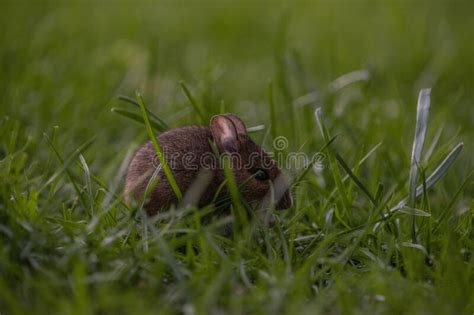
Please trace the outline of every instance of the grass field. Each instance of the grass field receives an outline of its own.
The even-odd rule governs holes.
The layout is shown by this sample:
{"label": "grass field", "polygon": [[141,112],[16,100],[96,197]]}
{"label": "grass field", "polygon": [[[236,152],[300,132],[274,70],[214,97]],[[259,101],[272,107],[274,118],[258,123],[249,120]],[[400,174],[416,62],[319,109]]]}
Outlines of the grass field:
{"label": "grass field", "polygon": [[[238,314],[242,313],[295,314],[474,314],[474,199],[474,148],[474,6],[472,1],[420,2],[330,1],[235,3],[214,1],[171,3],[92,1],[1,1],[0,5],[0,314]],[[219,226],[233,217],[202,225],[199,218],[213,208],[177,208],[151,220],[122,203],[123,178],[130,155],[148,138],[139,109],[117,98],[120,94],[133,98],[138,90],[148,109],[172,127],[190,124],[206,124],[212,115],[222,112],[235,112],[251,127],[266,126],[251,136],[270,151],[274,137],[283,136],[289,140],[288,152],[323,153],[322,171],[293,169],[295,206],[283,212],[275,212],[276,226],[266,227],[253,220],[230,238],[220,235]],[[427,126],[424,148],[416,166],[411,160],[416,125],[418,93],[424,88],[432,88],[428,124],[419,119],[418,132]],[[410,199],[405,207],[395,207],[420,184],[419,197]],[[195,104],[183,93],[186,86]],[[319,126],[314,112],[318,107],[320,120]]]}

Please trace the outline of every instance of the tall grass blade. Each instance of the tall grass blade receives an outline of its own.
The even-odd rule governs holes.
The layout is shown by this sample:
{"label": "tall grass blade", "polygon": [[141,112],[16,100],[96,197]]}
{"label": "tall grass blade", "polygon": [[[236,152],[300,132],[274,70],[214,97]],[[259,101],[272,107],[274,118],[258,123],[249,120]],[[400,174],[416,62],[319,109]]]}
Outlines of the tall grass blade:
{"label": "tall grass blade", "polygon": [[205,122],[205,116],[201,107],[195,99],[186,85],[182,80],[180,83],[179,83],[184,93],[188,99],[194,110],[198,116],[202,124],[203,123]]}
{"label": "tall grass blade", "polygon": [[[345,189],[343,185],[342,178],[336,162],[333,150],[330,146],[327,149],[328,153],[329,151],[328,158],[332,173],[335,183],[338,190],[345,210],[349,209],[349,201],[348,201]],[[330,136],[322,120],[321,115],[322,110],[320,107],[315,110],[315,115],[318,126],[322,136],[325,142],[328,143],[330,142]]]}
{"label": "tall grass blade", "polygon": [[239,190],[235,177],[232,170],[231,160],[225,155],[223,155],[222,164],[224,169],[224,173],[230,193],[235,212],[235,217],[237,228],[238,230],[246,226],[247,222],[247,214],[245,209],[241,202]]}
{"label": "tall grass blade", "polygon": [[94,195],[92,189],[92,184],[89,167],[83,155],[81,153],[79,157],[81,163],[83,167],[85,180],[86,184],[87,192],[89,196],[89,200],[90,214],[92,215],[94,212]]}
{"label": "tall grass blade", "polygon": [[270,130],[272,138],[275,139],[277,136],[277,129],[276,131],[277,123],[276,112],[273,93],[273,82],[269,79],[267,91],[268,95],[268,101],[270,117]]}
{"label": "tall grass blade", "polygon": [[[411,157],[411,163],[409,179],[409,206],[415,209],[416,203],[416,191],[418,176],[418,169],[420,164],[422,151],[425,139],[428,121],[430,102],[430,97],[431,89],[422,89],[419,94],[418,102],[417,106],[416,125]],[[412,225],[412,242],[416,244],[416,216],[413,216]]]}
{"label": "tall grass blade", "polygon": [[151,124],[149,118],[148,114],[141,95],[137,92],[136,94],[137,100],[140,106],[144,120],[147,132],[155,150],[164,171],[166,177],[168,181],[178,200],[181,201],[183,196],[177,183],[170,169],[158,140],[154,132]]}
{"label": "tall grass blade", "polygon": [[469,173],[469,174],[460,186],[453,197],[448,205],[444,210],[443,214],[441,216],[437,221],[435,226],[433,229],[433,234],[438,231],[438,230],[447,219],[450,212],[459,196],[461,195],[461,193],[469,182],[469,181],[474,174],[474,172]]}

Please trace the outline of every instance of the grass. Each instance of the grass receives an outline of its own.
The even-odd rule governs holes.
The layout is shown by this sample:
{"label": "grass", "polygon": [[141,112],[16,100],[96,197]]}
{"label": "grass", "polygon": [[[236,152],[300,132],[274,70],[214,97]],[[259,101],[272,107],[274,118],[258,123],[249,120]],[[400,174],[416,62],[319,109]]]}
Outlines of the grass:
{"label": "grass", "polygon": [[[187,3],[182,5],[121,2],[4,2],[0,4],[0,237],[0,314],[180,313],[191,314],[286,313],[290,314],[401,313],[468,314],[474,313],[473,151],[474,55],[472,7],[471,2],[439,3],[327,3]],[[260,225],[253,213],[238,222],[244,225],[233,237],[224,237],[220,230],[234,219],[227,216],[201,224],[213,208],[176,207],[151,219],[123,202],[123,180],[130,155],[152,135],[176,126],[207,122],[215,113],[234,112],[255,129],[251,136],[269,150],[278,135],[289,139],[289,147],[281,152],[324,153],[323,169],[293,169],[295,206],[285,212],[273,212],[275,226]],[[417,108],[418,93],[431,87],[428,118],[426,101]],[[230,180],[233,201],[240,209],[248,206],[238,196],[237,185]],[[145,103],[134,101],[135,91],[139,91]]]}

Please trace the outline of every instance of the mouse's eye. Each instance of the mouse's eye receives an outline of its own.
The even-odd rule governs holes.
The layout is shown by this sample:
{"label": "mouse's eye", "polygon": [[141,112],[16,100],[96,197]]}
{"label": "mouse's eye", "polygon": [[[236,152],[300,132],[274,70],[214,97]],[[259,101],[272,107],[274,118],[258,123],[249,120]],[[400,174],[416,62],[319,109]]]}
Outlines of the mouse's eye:
{"label": "mouse's eye", "polygon": [[270,179],[269,178],[268,173],[264,170],[262,169],[258,169],[254,174],[255,179],[262,181]]}

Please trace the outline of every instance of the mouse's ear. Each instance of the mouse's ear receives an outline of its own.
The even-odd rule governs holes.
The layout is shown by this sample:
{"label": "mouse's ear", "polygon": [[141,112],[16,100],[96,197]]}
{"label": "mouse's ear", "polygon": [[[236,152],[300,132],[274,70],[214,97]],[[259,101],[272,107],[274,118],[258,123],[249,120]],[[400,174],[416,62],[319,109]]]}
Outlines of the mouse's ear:
{"label": "mouse's ear", "polygon": [[210,129],[217,146],[220,152],[237,152],[239,147],[238,138],[238,133],[235,125],[232,120],[224,115],[216,115],[211,118],[210,123]]}
{"label": "mouse's ear", "polygon": [[233,123],[236,129],[238,136],[246,136],[247,134],[247,130],[244,123],[243,122],[239,117],[233,114],[229,113],[228,113],[224,115],[226,116],[225,117],[229,118]]}

